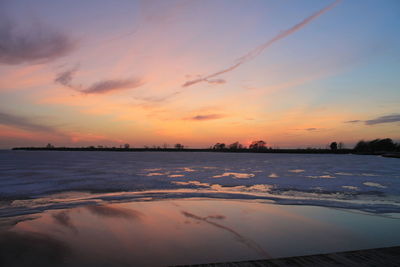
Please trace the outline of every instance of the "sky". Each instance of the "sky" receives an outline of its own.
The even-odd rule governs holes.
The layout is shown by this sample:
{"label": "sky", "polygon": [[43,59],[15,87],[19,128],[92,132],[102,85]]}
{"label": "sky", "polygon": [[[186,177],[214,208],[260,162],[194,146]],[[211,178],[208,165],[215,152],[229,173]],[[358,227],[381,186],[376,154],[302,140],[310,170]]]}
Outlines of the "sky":
{"label": "sky", "polygon": [[396,0],[311,0],[287,1],[265,0],[205,0],[201,1],[179,0],[90,0],[86,1],[70,0],[0,0],[0,149],[21,146],[43,146],[49,143],[59,146],[118,146],[128,143],[133,147],[173,145],[179,143],[189,147],[208,147],[218,142],[231,143],[238,141],[246,146],[254,140],[264,140],[268,146],[283,148],[325,147],[332,141],[343,142],[346,147],[351,147],[360,139],[390,138],[400,141],[400,2]]}

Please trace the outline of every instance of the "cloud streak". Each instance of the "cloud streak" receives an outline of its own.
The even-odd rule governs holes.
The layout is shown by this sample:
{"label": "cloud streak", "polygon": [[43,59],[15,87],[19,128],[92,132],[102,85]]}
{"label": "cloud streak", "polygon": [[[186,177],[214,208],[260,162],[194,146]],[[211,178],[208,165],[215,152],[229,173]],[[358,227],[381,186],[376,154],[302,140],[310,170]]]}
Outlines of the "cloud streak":
{"label": "cloud streak", "polygon": [[1,11],[0,16],[0,42],[0,64],[15,65],[25,63],[31,64],[48,62],[68,54],[75,48],[75,42],[64,33],[55,30],[47,26],[37,23],[32,23],[29,29],[21,29],[12,21],[4,16]]}
{"label": "cloud streak", "polygon": [[157,103],[159,102],[163,102],[173,97],[182,93],[182,91],[176,91],[174,92],[164,96],[156,96],[138,97],[132,97],[136,100],[144,101],[149,102],[153,102]]}
{"label": "cloud streak", "polygon": [[304,130],[309,131],[316,131],[319,129],[315,128],[307,128]]}
{"label": "cloud streak", "polygon": [[391,123],[400,122],[400,114],[394,114],[390,115],[387,115],[379,117],[374,119],[366,120],[354,120],[344,121],[344,123],[352,123],[350,124],[362,123],[362,122],[366,125],[374,125],[378,124]]}
{"label": "cloud streak", "polygon": [[70,88],[75,88],[73,84],[72,83],[73,78],[79,67],[78,65],[68,70],[62,72],[56,75],[56,77],[54,80],[54,82]]}
{"label": "cloud streak", "polygon": [[185,82],[181,87],[188,87],[201,82],[209,82],[209,80],[220,75],[234,70],[243,64],[253,59],[263,52],[263,51],[274,43],[294,33],[302,28],[311,22],[315,19],[336,6],[342,0],[338,0],[310,16],[304,19],[304,20],[288,29],[280,33],[270,40],[251,51],[245,55],[239,58],[235,64],[227,68],[201,78],[196,79]]}
{"label": "cloud streak", "polygon": [[55,128],[48,126],[35,123],[31,121],[31,119],[24,117],[6,113],[2,112],[0,112],[0,124],[11,126],[25,130],[39,132],[47,132],[56,133],[57,131]]}
{"label": "cloud streak", "polygon": [[198,115],[188,118],[187,119],[187,120],[202,121],[211,120],[220,119],[227,116],[220,114],[206,114],[202,115]]}
{"label": "cloud streak", "polygon": [[226,83],[226,80],[222,79],[206,79],[205,81],[209,83],[210,84],[222,84]]}
{"label": "cloud streak", "polygon": [[387,123],[400,122],[400,114],[395,114],[391,115],[388,115],[379,117],[375,119],[367,120],[365,122],[366,125],[374,125],[378,124]]}
{"label": "cloud streak", "polygon": [[351,123],[352,124],[362,122],[361,120],[349,120],[351,121],[346,121],[343,123]]}
{"label": "cloud streak", "polygon": [[85,94],[105,94],[114,91],[125,89],[130,89],[140,87],[145,83],[140,79],[115,79],[103,80],[95,83],[85,88],[80,85],[73,84],[73,80],[74,76],[78,70],[79,66],[79,65],[59,73],[55,76],[54,82],[70,88]]}
{"label": "cloud streak", "polygon": [[124,89],[130,89],[139,87],[144,84],[143,83],[140,79],[128,79],[124,80],[105,80],[97,82],[85,89],[79,91],[83,92],[81,93],[90,94],[99,94],[110,93],[108,92]]}

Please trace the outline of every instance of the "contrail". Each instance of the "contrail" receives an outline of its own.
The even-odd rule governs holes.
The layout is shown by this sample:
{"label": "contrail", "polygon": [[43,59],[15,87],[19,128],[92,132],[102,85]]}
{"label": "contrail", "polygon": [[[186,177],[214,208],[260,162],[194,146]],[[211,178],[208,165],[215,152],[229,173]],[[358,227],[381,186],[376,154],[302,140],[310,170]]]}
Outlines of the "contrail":
{"label": "contrail", "polygon": [[182,87],[186,87],[202,82],[208,82],[209,79],[231,71],[235,69],[246,62],[251,60],[257,56],[274,43],[286,37],[299,30],[318,17],[328,11],[335,7],[342,0],[338,0],[310,16],[304,19],[304,20],[288,29],[280,33],[272,39],[256,48],[245,55],[239,58],[235,64],[227,68],[204,77],[193,80],[188,81],[183,84]]}

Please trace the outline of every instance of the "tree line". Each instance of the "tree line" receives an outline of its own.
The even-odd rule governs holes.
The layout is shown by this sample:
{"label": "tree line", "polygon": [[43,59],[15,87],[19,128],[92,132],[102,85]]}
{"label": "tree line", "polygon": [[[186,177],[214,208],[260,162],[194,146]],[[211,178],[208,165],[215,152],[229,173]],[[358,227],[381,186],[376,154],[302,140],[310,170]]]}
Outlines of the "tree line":
{"label": "tree line", "polygon": [[353,150],[357,153],[371,153],[392,152],[400,152],[400,143],[397,143],[393,142],[393,140],[389,138],[384,138],[386,139],[375,139],[370,141],[366,141],[362,140],[357,143]]}
{"label": "tree line", "polygon": [[48,150],[81,151],[204,151],[227,152],[256,152],[279,153],[335,153],[344,154],[348,153],[371,154],[395,153],[400,152],[400,143],[396,143],[391,138],[388,138],[366,141],[362,140],[357,143],[354,148],[345,148],[343,142],[333,142],[326,146],[326,148],[312,148],[284,149],[268,147],[266,142],[263,140],[259,140],[251,142],[248,147],[238,142],[227,144],[219,142],[208,148],[201,149],[191,148],[187,147],[180,143],[178,143],[170,147],[166,144],[162,146],[145,146],[142,148],[134,148],[127,144],[121,145],[118,147],[109,147],[100,145],[96,146],[80,147],[56,147],[50,143],[43,147],[25,147],[13,148],[13,150]]}

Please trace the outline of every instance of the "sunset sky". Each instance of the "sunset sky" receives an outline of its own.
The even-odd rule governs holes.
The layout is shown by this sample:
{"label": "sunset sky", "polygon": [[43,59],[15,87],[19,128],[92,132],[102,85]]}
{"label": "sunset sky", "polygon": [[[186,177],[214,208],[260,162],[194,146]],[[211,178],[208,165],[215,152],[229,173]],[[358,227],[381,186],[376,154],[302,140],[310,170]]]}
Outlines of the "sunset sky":
{"label": "sunset sky", "polygon": [[59,0],[0,0],[0,148],[19,146],[41,146],[51,143],[57,146],[119,145],[127,143],[134,147],[181,143],[190,147],[208,147],[217,142],[231,143],[238,141],[247,145],[253,140],[265,140],[271,147],[324,147],[332,141],[342,142],[350,148],[360,139],[389,138],[400,141],[400,0],[346,0],[342,1],[326,0],[279,1],[273,0],[204,0],[200,1],[178,0],[141,1],[125,0]]}

